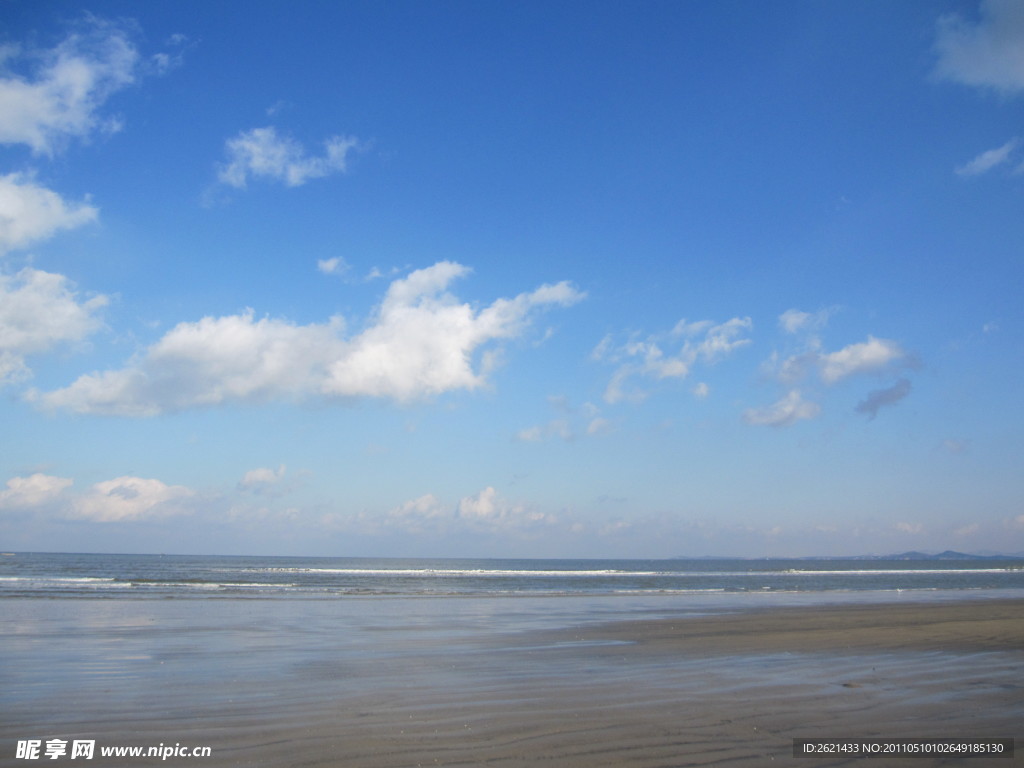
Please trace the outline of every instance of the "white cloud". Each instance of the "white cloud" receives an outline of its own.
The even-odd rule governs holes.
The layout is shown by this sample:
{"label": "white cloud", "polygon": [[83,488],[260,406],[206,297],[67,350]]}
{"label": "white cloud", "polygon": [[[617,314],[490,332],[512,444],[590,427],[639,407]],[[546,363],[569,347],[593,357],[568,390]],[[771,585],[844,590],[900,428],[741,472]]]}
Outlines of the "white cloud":
{"label": "white cloud", "polygon": [[23,174],[13,173],[0,177],[0,255],[12,250],[26,247],[32,243],[49,238],[59,230],[74,228],[96,220],[98,212],[96,208],[86,203],[68,203],[56,193],[35,183]]}
{"label": "white cloud", "polygon": [[[835,385],[851,377],[864,374],[890,374],[899,367],[912,366],[915,361],[894,341],[868,336],[866,341],[848,345],[834,352],[823,352],[820,338],[812,333],[804,340],[804,349],[783,359],[775,353],[763,366],[763,371],[787,387],[789,393],[768,408],[747,410],[742,417],[750,424],[781,426],[787,426],[799,420],[813,418],[819,414],[820,406],[816,403],[804,400],[796,388],[797,384],[814,375],[826,386]],[[905,378],[888,387],[870,392],[855,409],[873,419],[880,408],[897,403],[909,394],[912,385]],[[824,324],[830,311],[823,311],[813,315],[790,309],[779,318],[780,327],[788,333],[813,330]]]}
{"label": "white cloud", "polygon": [[250,177],[263,177],[279,181],[290,187],[299,186],[310,180],[346,170],[348,153],[359,146],[358,140],[352,137],[334,136],[325,141],[325,154],[315,158],[308,155],[302,145],[292,138],[279,136],[273,126],[243,132],[226,142],[228,162],[219,169],[218,178],[222,183],[238,188],[245,188]]}
{"label": "white cloud", "polygon": [[280,99],[265,110],[267,117],[274,117],[293,106],[290,102]]}
{"label": "white cloud", "polygon": [[895,526],[897,530],[903,533],[919,534],[923,532],[924,528],[922,524],[918,523],[899,522]]}
{"label": "white cloud", "polygon": [[714,363],[730,354],[735,350],[750,343],[750,339],[737,337],[752,329],[752,320],[748,318],[734,318],[720,325],[713,325],[708,328],[704,340],[697,345],[695,350],[696,356],[710,363]]}
{"label": "white cloud", "polygon": [[770,406],[763,408],[754,408],[746,410],[743,415],[743,420],[752,425],[781,427],[788,426],[800,420],[808,420],[817,417],[820,411],[820,406],[815,403],[803,400],[799,390],[792,390],[784,397]]}
{"label": "white cloud", "polygon": [[357,515],[356,520],[349,521],[358,531],[366,533],[378,533],[382,530],[395,531],[416,535],[429,534],[441,534],[449,528],[454,520],[454,512],[452,508],[443,504],[435,495],[427,493],[415,499],[409,500],[390,510],[383,516],[368,514]]}
{"label": "white cloud", "polygon": [[392,510],[390,514],[397,518],[435,518],[451,516],[450,509],[446,509],[433,494],[425,494],[415,499],[407,501]]}
{"label": "white cloud", "polygon": [[794,333],[806,325],[811,316],[809,313],[794,309],[790,309],[779,316],[779,324],[787,333]]}
{"label": "white cloud", "polygon": [[698,336],[714,326],[714,322],[706,320],[690,322],[684,318],[676,323],[671,332],[672,336],[680,336],[693,337]]}
{"label": "white cloud", "polygon": [[464,497],[456,504],[445,503],[433,494],[428,493],[402,503],[384,512],[365,511],[349,515],[331,512],[321,521],[330,527],[356,535],[411,535],[444,538],[461,535],[482,536],[500,535],[503,540],[519,538],[532,539],[541,530],[549,530],[559,522],[556,516],[541,511],[531,505],[512,502],[504,498],[493,487],[489,486],[475,494]]}
{"label": "white cloud", "polygon": [[243,490],[250,491],[257,493],[265,493],[273,486],[278,485],[283,480],[286,473],[286,467],[282,464],[275,470],[271,468],[258,468],[247,471],[239,483],[239,487]]}
{"label": "white cloud", "polygon": [[876,372],[884,370],[894,363],[907,360],[906,354],[896,342],[869,336],[866,342],[851,344],[838,351],[820,356],[820,375],[825,384],[833,384],[856,374]]}
{"label": "white cloud", "polygon": [[[734,318],[717,326],[708,320],[689,324],[684,320],[677,323],[667,340],[662,336],[651,336],[643,341],[632,340],[616,348],[611,336],[606,336],[591,353],[592,359],[618,364],[603,396],[606,402],[615,403],[624,399],[641,400],[648,394],[639,388],[627,392],[624,387],[629,380],[635,377],[659,380],[670,378],[686,378],[698,359],[712,365],[737,349],[750,343],[750,339],[741,336],[753,326],[750,318]],[[680,335],[686,337],[677,352],[666,354],[661,347]],[[703,333],[703,340],[696,340]]]}
{"label": "white cloud", "polygon": [[403,534],[440,536],[446,533],[454,520],[454,509],[449,505],[445,505],[432,494],[428,493],[414,499],[406,501],[383,513],[366,510],[353,514],[334,512],[328,513],[321,518],[321,523],[331,529],[342,530],[355,535],[387,535],[396,533]]}
{"label": "white cloud", "polygon": [[189,500],[197,494],[184,486],[169,486],[159,480],[127,476],[96,483],[83,493],[71,494],[68,489],[74,484],[71,479],[37,473],[27,477],[14,477],[7,481],[7,489],[0,492],[0,509],[34,509],[49,507],[51,512],[74,519],[83,519],[102,522],[130,521],[191,512]]}
{"label": "white cloud", "polygon": [[832,385],[856,374],[882,372],[901,364],[913,365],[913,361],[897,342],[869,336],[865,342],[851,344],[835,352],[824,352],[822,341],[816,332],[824,326],[836,308],[829,308],[810,313],[791,308],[779,316],[779,327],[788,334],[803,333],[801,350],[782,359],[775,352],[763,367],[765,373],[791,386],[815,372],[825,384]]}
{"label": "white cloud", "polygon": [[95,313],[108,302],[107,297],[98,296],[79,302],[66,277],[30,268],[25,268],[12,276],[0,274],[0,385],[29,377],[30,372],[25,362],[26,357],[46,352],[62,343],[80,341],[102,326]]}
{"label": "white cloud", "polygon": [[317,261],[317,268],[321,273],[326,274],[341,275],[347,272],[351,268],[340,256],[328,259]]}
{"label": "white cloud", "polygon": [[8,490],[0,491],[0,509],[13,509],[38,507],[56,500],[68,488],[73,484],[74,480],[37,473],[27,477],[15,477],[8,480],[6,484]]}
{"label": "white cloud", "polygon": [[175,50],[173,53],[159,52],[151,56],[149,62],[149,69],[157,75],[164,75],[184,64],[184,51],[196,45],[188,37],[182,34],[171,34],[164,43]]}
{"label": "white cloud", "polygon": [[976,523],[972,523],[953,530],[953,535],[959,538],[963,538],[970,537],[977,533],[980,529],[980,525]]}
{"label": "white cloud", "polygon": [[937,73],[941,76],[967,85],[992,88],[1008,93],[1024,89],[1024,5],[1018,0],[983,0],[980,7],[980,19],[975,23],[954,14],[939,19],[936,46],[938,54]]}
{"label": "white cloud", "polygon": [[298,325],[278,319],[255,319],[252,312],[179,324],[122,369],[85,375],[66,388],[48,393],[30,393],[31,397],[45,407],[79,412],[127,416],[143,416],[231,402],[260,402],[278,399],[298,400],[313,397],[384,397],[406,402],[460,389],[473,390],[486,384],[486,365],[474,370],[473,354],[486,343],[522,334],[534,310],[552,305],[569,306],[584,297],[567,283],[548,285],[510,299],[499,299],[479,312],[443,291],[450,281],[467,273],[467,267],[443,261],[392,283],[367,329],[349,339],[343,339],[344,322],[338,317],[322,324]]}
{"label": "white cloud", "polygon": [[1018,138],[1012,138],[1000,147],[983,152],[964,165],[955,169],[956,174],[963,176],[974,176],[982,174],[1008,161],[1012,153],[1020,143]]}
{"label": "white cloud", "polygon": [[440,262],[432,267],[415,271],[406,278],[391,284],[376,314],[374,324],[349,342],[343,355],[330,364],[323,391],[330,396],[375,396],[407,401],[458,389],[473,390],[485,384],[487,370],[474,371],[472,357],[478,348],[490,341],[515,337],[523,332],[534,310],[547,306],[571,306],[585,296],[567,283],[547,284],[511,299],[499,299],[478,312],[443,291],[452,280],[468,273],[468,268],[452,262]]}
{"label": "white cloud", "polygon": [[124,369],[84,375],[67,388],[46,394],[30,393],[30,397],[48,407],[90,413],[126,416],[150,416],[165,412],[218,404],[235,400],[258,402],[278,398],[299,398],[308,393],[311,381],[323,380],[324,357],[339,354],[343,343],[336,337],[340,321],[298,327],[286,321],[269,319],[254,320],[251,310],[243,314],[179,324]]}
{"label": "white cloud", "polygon": [[489,486],[476,494],[461,499],[456,510],[458,520],[475,528],[508,530],[513,529],[520,530],[555,523],[557,519],[552,515],[533,509],[521,504],[514,504],[501,497],[493,487]]}
{"label": "white cloud", "polygon": [[[110,95],[134,82],[139,56],[126,31],[117,25],[90,17],[55,48],[40,53],[9,49],[0,60],[0,144],[27,144],[37,154],[53,155],[72,137],[84,138],[96,131],[114,132],[120,128],[120,122],[112,118],[101,119],[98,112]],[[26,76],[12,73],[8,64],[19,59],[38,62],[34,70]]]}
{"label": "white cloud", "polygon": [[545,431],[541,426],[535,426],[526,428],[516,433],[515,438],[520,441],[525,442],[538,442],[544,439]]}
{"label": "white cloud", "polygon": [[901,378],[891,386],[881,389],[871,391],[856,407],[856,412],[867,414],[870,419],[874,419],[880,408],[893,405],[905,398],[911,392],[911,384],[909,380]]}
{"label": "white cloud", "polygon": [[463,498],[458,505],[457,511],[460,518],[471,520],[492,519],[501,515],[502,511],[496,503],[497,492],[494,488],[489,486],[476,495]]}
{"label": "white cloud", "polygon": [[[512,502],[501,496],[493,487],[489,486],[475,494],[464,497],[456,504],[447,503],[430,493],[408,500],[384,512],[363,511],[355,514],[330,513],[321,520],[326,526],[355,535],[413,535],[447,539],[458,536],[499,536],[504,545],[514,539],[535,540],[539,533],[552,530],[560,522],[556,516],[539,510],[534,505]],[[557,530],[566,530],[564,525]]]}
{"label": "white cloud", "polygon": [[584,434],[589,437],[603,434],[611,430],[611,423],[606,419],[599,416],[600,410],[589,401],[578,408],[572,406],[565,396],[553,396],[548,398],[549,404],[558,412],[557,416],[546,423],[521,430],[515,434],[515,439],[524,442],[538,442],[553,438],[558,438],[565,441],[571,441]]}
{"label": "white cloud", "polygon": [[805,312],[797,309],[791,308],[780,315],[778,319],[779,325],[784,331],[790,334],[795,334],[801,331],[817,331],[826,325],[831,315],[835,312],[835,308],[826,308],[814,313]]}
{"label": "white cloud", "polygon": [[159,480],[128,476],[94,484],[90,490],[75,500],[72,506],[72,516],[99,522],[111,522],[130,521],[186,513],[190,510],[184,501],[195,495],[194,491],[182,486],[169,486]]}
{"label": "white cloud", "polygon": [[542,426],[535,426],[521,430],[516,435],[516,439],[525,442],[538,442],[556,437],[566,441],[572,441],[576,436],[567,417],[560,417],[551,420]]}

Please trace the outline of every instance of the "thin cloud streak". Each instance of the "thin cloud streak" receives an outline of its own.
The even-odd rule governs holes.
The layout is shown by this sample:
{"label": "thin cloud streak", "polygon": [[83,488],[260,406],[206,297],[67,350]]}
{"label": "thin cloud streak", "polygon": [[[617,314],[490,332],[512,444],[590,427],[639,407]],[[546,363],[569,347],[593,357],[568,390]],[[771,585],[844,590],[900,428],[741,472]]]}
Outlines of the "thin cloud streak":
{"label": "thin cloud streak", "polygon": [[939,21],[936,48],[939,57],[935,71],[941,77],[972,86],[990,88],[1009,94],[1024,90],[1024,5],[1017,0],[983,0],[980,7],[980,20],[975,23],[956,15],[943,16]]}
{"label": "thin cloud streak", "polygon": [[890,387],[871,391],[856,407],[856,412],[867,415],[869,420],[873,420],[881,408],[897,404],[909,395],[911,390],[911,382],[905,378],[901,378]]}
{"label": "thin cloud streak", "polygon": [[346,171],[348,154],[361,145],[354,137],[334,136],[324,141],[324,156],[309,156],[299,142],[290,137],[278,135],[276,128],[269,126],[242,132],[226,142],[227,163],[219,167],[218,178],[223,184],[240,189],[246,188],[250,179],[263,178],[279,181],[289,187],[301,186],[310,180]]}

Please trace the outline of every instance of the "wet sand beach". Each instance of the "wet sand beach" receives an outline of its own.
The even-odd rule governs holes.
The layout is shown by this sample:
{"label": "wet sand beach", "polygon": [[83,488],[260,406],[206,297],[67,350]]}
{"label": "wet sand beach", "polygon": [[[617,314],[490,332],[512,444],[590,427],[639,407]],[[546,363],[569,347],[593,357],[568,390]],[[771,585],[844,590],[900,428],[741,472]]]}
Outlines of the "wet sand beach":
{"label": "wet sand beach", "polygon": [[[577,626],[447,635],[382,624],[357,654],[344,632],[323,633],[325,616],[313,619],[305,636],[297,620],[290,645],[271,627],[228,625],[227,635],[196,638],[194,627],[167,628],[170,616],[143,632],[120,632],[119,653],[132,656],[149,647],[155,653],[134,675],[70,679],[61,696],[24,695],[16,709],[8,699],[2,735],[4,765],[26,764],[11,759],[15,738],[95,738],[98,744],[157,744],[210,745],[213,757],[163,762],[234,766],[336,766],[372,768],[431,765],[592,767],[597,766],[832,766],[865,764],[863,758],[793,758],[792,738],[966,738],[1024,737],[1024,600],[989,600],[762,608],[711,615],[629,619]],[[950,757],[868,761],[871,766],[1007,765],[1010,760]],[[109,765],[156,765],[159,758],[109,761]],[[262,633],[266,643],[233,636],[241,632]],[[329,606],[310,603],[306,610],[327,611]]]}
{"label": "wet sand beach", "polygon": [[1024,650],[1024,601],[1011,600],[964,601],[943,603],[902,603],[755,609],[705,617],[686,617],[685,621],[666,620],[623,622],[585,630],[579,635],[588,639],[628,640],[648,649],[657,649],[685,654],[738,654],[784,652],[841,652],[886,650],[970,652]]}

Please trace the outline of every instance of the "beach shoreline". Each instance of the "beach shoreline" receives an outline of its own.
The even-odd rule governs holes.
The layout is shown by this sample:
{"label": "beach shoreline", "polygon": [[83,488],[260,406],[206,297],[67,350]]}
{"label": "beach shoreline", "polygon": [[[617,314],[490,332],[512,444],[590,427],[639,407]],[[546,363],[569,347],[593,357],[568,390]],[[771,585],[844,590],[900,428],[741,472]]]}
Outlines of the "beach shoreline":
{"label": "beach shoreline", "polygon": [[[269,625],[281,601],[257,601],[237,610],[262,610],[251,625],[236,625],[218,651],[193,627],[162,628],[159,618],[143,633],[125,630],[118,635],[121,654],[151,650],[159,663],[135,676],[66,692],[52,701],[38,699],[21,713],[13,712],[2,729],[3,765],[25,764],[13,759],[15,740],[27,738],[95,739],[98,745],[210,745],[212,757],[177,761],[208,765],[391,768],[426,765],[585,768],[623,766],[757,766],[785,761],[808,766],[856,765],[850,757],[793,758],[793,738],[1017,738],[1024,737],[1024,598],[742,608],[709,615],[620,618],[610,622],[449,637],[390,627],[357,657],[343,655],[345,636],[321,638],[304,653],[296,636],[273,638],[264,655],[231,660],[230,648],[277,631]],[[874,762],[870,765],[1000,765],[984,758],[932,757]],[[162,672],[165,663],[183,672],[227,666],[217,681],[195,672],[186,680]],[[291,610],[331,610],[329,601],[309,601]],[[175,764],[151,758],[113,760],[111,764]],[[35,720],[60,700],[67,709]],[[160,602],[145,602],[160,617]],[[216,601],[191,601],[204,608]]]}

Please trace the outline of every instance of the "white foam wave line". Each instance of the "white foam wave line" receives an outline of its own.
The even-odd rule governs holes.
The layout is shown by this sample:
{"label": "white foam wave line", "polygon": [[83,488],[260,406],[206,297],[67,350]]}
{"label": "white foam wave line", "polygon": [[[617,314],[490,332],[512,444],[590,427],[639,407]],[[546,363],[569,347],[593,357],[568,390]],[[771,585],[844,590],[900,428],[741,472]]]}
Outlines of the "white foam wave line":
{"label": "white foam wave line", "polygon": [[347,568],[332,569],[328,568],[278,568],[272,567],[243,569],[247,572],[266,573],[270,572],[283,573],[333,574],[359,576],[502,577],[649,577],[670,578],[767,576],[791,573],[786,571],[720,571],[716,572],[599,570],[515,570],[493,569],[369,569]]}
{"label": "white foam wave line", "polygon": [[493,576],[506,577],[528,577],[532,576],[561,577],[632,576],[666,576],[677,575],[672,572],[639,572],[616,570],[513,570],[491,569],[369,569],[347,568],[332,569],[304,568],[255,568],[245,570],[251,572],[330,574],[362,576],[418,576],[489,577]]}
{"label": "white foam wave line", "polygon": [[208,590],[215,589],[277,589],[294,588],[300,586],[293,583],[232,582],[178,582],[169,581],[165,582],[139,582],[125,584],[135,588],[144,589],[187,588]]}
{"label": "white foam wave line", "polygon": [[271,567],[243,569],[247,572],[327,574],[359,576],[424,577],[563,577],[570,578],[593,577],[636,577],[691,578],[793,576],[828,575],[841,576],[878,575],[949,574],[1024,573],[1020,568],[938,569],[898,569],[814,570],[792,569],[775,571],[663,571],[593,570],[525,570],[483,569],[379,569],[341,568],[301,568]]}
{"label": "white foam wave line", "polygon": [[62,582],[110,582],[114,581],[114,577],[66,577],[44,576],[2,576],[0,581],[39,581]]}

